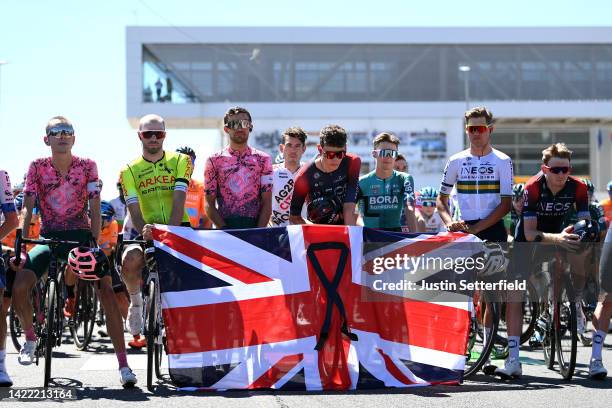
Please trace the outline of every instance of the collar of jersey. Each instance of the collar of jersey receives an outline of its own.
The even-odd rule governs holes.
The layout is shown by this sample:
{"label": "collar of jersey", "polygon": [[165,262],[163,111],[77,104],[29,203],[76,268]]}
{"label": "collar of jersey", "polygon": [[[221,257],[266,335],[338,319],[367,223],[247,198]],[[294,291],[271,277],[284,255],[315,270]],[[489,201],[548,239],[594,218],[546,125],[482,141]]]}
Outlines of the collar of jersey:
{"label": "collar of jersey", "polygon": [[250,146],[247,145],[247,148],[242,152],[233,149],[228,145],[226,149],[229,154],[233,156],[241,157],[252,154],[252,150]]}
{"label": "collar of jersey", "polygon": [[142,158],[143,160],[149,163],[155,164],[164,160],[165,160],[166,156],[166,152],[164,150],[164,154],[158,161],[154,162],[147,160],[143,155]]}

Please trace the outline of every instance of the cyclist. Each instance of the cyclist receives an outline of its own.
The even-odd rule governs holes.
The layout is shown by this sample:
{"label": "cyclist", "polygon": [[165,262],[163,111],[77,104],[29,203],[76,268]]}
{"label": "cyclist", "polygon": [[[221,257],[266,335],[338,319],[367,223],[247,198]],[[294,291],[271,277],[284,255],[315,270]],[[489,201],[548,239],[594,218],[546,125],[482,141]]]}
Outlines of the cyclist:
{"label": "cyclist", "polygon": [[[30,163],[24,191],[24,209],[21,224],[24,237],[28,237],[28,229],[23,227],[29,225],[36,198],[38,198],[41,217],[41,233],[44,237],[82,242],[89,242],[92,238],[97,240],[100,230],[100,200],[97,167],[93,160],[72,156],[72,149],[75,139],[73,126],[65,117],[57,116],[50,119],[47,125],[44,141],[51,149],[51,157],[38,159]],[[51,256],[51,250],[48,246],[37,245],[29,252],[25,265],[19,265],[13,289],[13,305],[18,316],[25,334],[26,340],[20,351],[18,360],[24,366],[32,363],[36,347],[36,337],[32,324],[32,307],[29,300],[32,287],[41,278],[48,268]],[[110,274],[108,270],[95,287],[107,316],[107,327],[118,359],[121,384],[125,387],[130,387],[136,384],[136,377],[128,366],[124,342],[121,316],[113,294]],[[72,247],[64,245],[57,250],[57,255],[65,260]],[[87,215],[88,205],[91,210],[91,223]],[[68,296],[74,297],[74,287],[71,294],[67,286]]]}
{"label": "cyclist", "polygon": [[592,345],[592,353],[589,366],[589,377],[595,379],[605,379],[607,375],[607,371],[603,365],[602,360],[602,350],[605,338],[607,334],[612,314],[612,224],[608,229],[603,245],[599,268],[599,281],[602,293],[594,314],[592,323],[596,331],[593,336]]}
{"label": "cyclist", "polygon": [[374,138],[372,155],[376,160],[376,169],[359,178],[358,201],[360,214],[366,227],[402,232],[402,222],[401,215],[403,209],[406,216],[405,223],[412,232],[417,231],[416,219],[414,208],[415,201],[414,190],[414,179],[406,173],[394,170],[394,163],[398,154],[398,148],[400,141],[396,136],[389,133],[380,133]]}
{"label": "cyclist", "polygon": [[[189,226],[189,219],[184,207],[189,182],[192,172],[192,165],[189,156],[180,153],[163,151],[163,143],[166,136],[165,123],[162,117],[151,114],[140,118],[138,136],[142,144],[142,156],[128,164],[121,172],[121,182],[129,217],[135,229],[146,240],[152,240],[152,224],[177,225]],[[131,304],[128,310],[127,322],[129,331],[134,337],[141,334],[143,323],[142,309],[143,301],[141,291],[142,273],[145,263],[143,249],[138,245],[128,245],[123,249],[121,275],[128,292]]]}
{"label": "cyclist", "polygon": [[398,154],[394,164],[394,170],[406,173],[408,173],[408,166],[407,162],[405,158],[402,154]]}
{"label": "cyclist", "polygon": [[513,185],[512,192],[512,207],[510,213],[506,214],[504,218],[504,225],[506,229],[508,236],[509,240],[513,240],[516,227],[518,223],[524,202],[524,183],[518,183]]}
{"label": "cyclist", "polygon": [[224,114],[224,131],[229,135],[229,146],[209,157],[205,166],[206,213],[217,228],[244,228],[265,227],[268,223],[271,214],[272,186],[272,160],[269,155],[254,148],[248,146],[248,138],[253,129],[251,114],[244,107],[232,107]]}
{"label": "cyclist", "polygon": [[[13,230],[18,226],[18,218],[16,212],[9,175],[6,171],[0,169],[0,212],[3,216],[3,220],[0,225],[0,239],[4,238]],[[7,265],[4,265],[4,260],[0,257],[0,300],[2,303],[0,305],[0,387],[8,387],[12,386],[12,381],[7,371],[5,363],[6,351],[5,347],[7,330],[7,323],[6,314],[9,302],[4,300],[4,292],[7,287]]]}
{"label": "cyclist", "polygon": [[610,181],[607,185],[608,198],[603,200],[602,200],[601,204],[604,211],[604,215],[608,226],[612,225],[612,181]]}
{"label": "cyclist", "polygon": [[118,192],[118,196],[113,199],[109,202],[113,208],[114,212],[114,219],[117,223],[120,229],[122,228],[126,216],[127,208],[126,210],[125,200],[123,199],[121,183],[120,177],[117,181],[116,186]]}
{"label": "cyclist", "polygon": [[[445,168],[437,201],[437,209],[448,231],[461,231],[473,234],[483,240],[495,242],[507,242],[507,236],[502,217],[510,211],[513,179],[513,168],[511,158],[500,151],[493,148],[491,144],[491,135],[494,129],[493,114],[485,107],[476,107],[465,112],[464,118],[470,143],[469,148],[450,157]],[[455,185],[457,193],[457,209],[462,217],[453,221],[449,204],[449,198]],[[485,323],[484,344],[490,336],[492,320],[486,307],[484,319]],[[510,349],[514,355],[518,350],[518,339],[509,337],[509,344],[516,343],[515,347]],[[487,361],[483,367],[485,373],[491,373],[494,367]]]}
{"label": "cyclist", "polygon": [[[273,165],[272,213],[269,224],[270,227],[283,226],[289,225],[289,212],[295,184],[294,177],[302,165],[300,160],[306,149],[306,133],[301,127],[290,127],[283,132],[279,149],[283,159],[281,163]],[[304,207],[301,214],[305,215],[305,209]]]}
{"label": "cyclist", "polygon": [[446,227],[436,208],[436,203],[438,192],[435,188],[428,186],[421,188],[417,204],[418,209],[417,216],[417,227],[419,232],[437,233],[447,231]]}
{"label": "cyclist", "polygon": [[[210,228],[211,224],[206,214],[205,209],[204,187],[203,183],[192,178],[190,180],[185,203],[185,208],[189,217],[189,220],[192,228]],[[188,155],[191,159],[192,165],[195,168],[196,155],[194,150],[187,146],[176,149],[176,152]]]}
{"label": "cyclist", "polygon": [[291,203],[289,220],[291,224],[307,224],[306,220],[301,216],[302,206],[307,202],[307,217],[310,222],[317,224],[344,225],[356,225],[356,218],[355,209],[361,160],[357,156],[347,153],[347,133],[343,128],[337,125],[327,125],[320,131],[320,143],[317,147],[320,155],[313,161],[301,168],[295,178],[295,187]]}
{"label": "cyclist", "polygon": [[[514,270],[516,274],[524,276],[532,270],[532,266],[550,258],[550,251],[544,251],[545,247],[539,248],[535,260],[531,254],[532,248],[520,243],[529,242],[547,242],[576,250],[579,244],[578,235],[572,233],[573,226],[563,227],[563,220],[572,206],[576,205],[578,219],[590,219],[588,208],[588,195],[586,185],[576,178],[569,175],[571,171],[571,152],[564,143],[557,143],[550,146],[542,151],[542,163],[540,172],[527,181],[524,188],[524,204],[515,235],[514,259],[516,263]],[[519,337],[521,333],[523,306],[521,301],[508,301],[506,311],[509,339],[513,336]],[[516,352],[510,354],[503,368],[498,368],[495,373],[501,377],[507,379],[522,375],[522,370],[518,357],[518,346]]]}

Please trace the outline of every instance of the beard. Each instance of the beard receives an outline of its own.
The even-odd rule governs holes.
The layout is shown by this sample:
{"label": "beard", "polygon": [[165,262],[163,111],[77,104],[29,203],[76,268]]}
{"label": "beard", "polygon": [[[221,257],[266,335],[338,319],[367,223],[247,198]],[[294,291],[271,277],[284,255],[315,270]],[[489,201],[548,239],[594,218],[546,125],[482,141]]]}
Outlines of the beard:
{"label": "beard", "polygon": [[235,135],[231,136],[230,135],[230,139],[233,143],[240,144],[238,145],[246,144],[248,140],[248,134],[246,135],[233,134]]}
{"label": "beard", "polygon": [[162,146],[152,146],[154,147],[149,146],[145,146],[145,151],[149,154],[155,154],[162,150]]}

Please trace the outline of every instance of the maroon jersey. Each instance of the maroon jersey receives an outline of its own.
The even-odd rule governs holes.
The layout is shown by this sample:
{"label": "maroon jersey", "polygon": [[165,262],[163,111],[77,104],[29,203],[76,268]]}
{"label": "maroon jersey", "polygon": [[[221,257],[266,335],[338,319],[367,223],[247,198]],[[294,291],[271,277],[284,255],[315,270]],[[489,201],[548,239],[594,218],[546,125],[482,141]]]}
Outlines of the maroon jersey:
{"label": "maroon jersey", "polygon": [[524,189],[524,194],[525,200],[515,239],[520,242],[526,241],[524,234],[524,221],[528,219],[536,219],[538,231],[549,233],[561,233],[565,216],[575,203],[578,218],[590,218],[588,206],[588,194],[586,185],[577,178],[570,176],[562,190],[555,195],[551,192],[546,183],[546,176],[542,173],[540,173],[528,180]]}
{"label": "maroon jersey", "polygon": [[361,164],[359,157],[348,153],[341,162],[339,167],[335,171],[328,173],[322,171],[317,168],[314,161],[302,167],[295,177],[295,185],[289,214],[297,216],[301,214],[303,204],[306,202],[308,206],[308,219],[315,223],[322,223],[317,218],[309,205],[316,200],[323,200],[333,207],[334,216],[329,223],[340,225],[344,223],[342,209],[343,203],[356,203],[357,199],[358,182]]}

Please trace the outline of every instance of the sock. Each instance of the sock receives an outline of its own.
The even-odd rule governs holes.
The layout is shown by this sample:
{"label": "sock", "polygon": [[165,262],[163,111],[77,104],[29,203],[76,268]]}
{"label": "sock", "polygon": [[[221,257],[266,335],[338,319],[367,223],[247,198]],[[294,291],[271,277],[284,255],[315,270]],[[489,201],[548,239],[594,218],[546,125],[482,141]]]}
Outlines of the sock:
{"label": "sock", "polygon": [[5,361],[6,351],[7,350],[4,349],[0,350],[0,368],[4,368],[5,364]]}
{"label": "sock", "polygon": [[592,348],[592,354],[591,359],[602,359],[602,349],[606,335],[607,334],[605,331],[597,330],[597,332],[593,335]]}
{"label": "sock", "polygon": [[128,367],[127,358],[126,352],[124,351],[125,352],[120,352],[116,354],[117,360],[118,360],[119,368],[120,369],[124,367]]}
{"label": "sock", "polygon": [[142,305],[142,296],[140,291],[138,292],[133,294],[129,294],[131,304],[134,306],[138,305],[138,306]]}
{"label": "sock", "polygon": [[75,286],[76,285],[66,285],[66,288],[67,298],[74,298],[75,296],[74,290]]}
{"label": "sock", "polygon": [[508,336],[509,358],[519,358],[519,348],[520,336]]}
{"label": "sock", "polygon": [[36,335],[32,326],[30,329],[24,330],[26,341],[36,341],[37,339]]}

